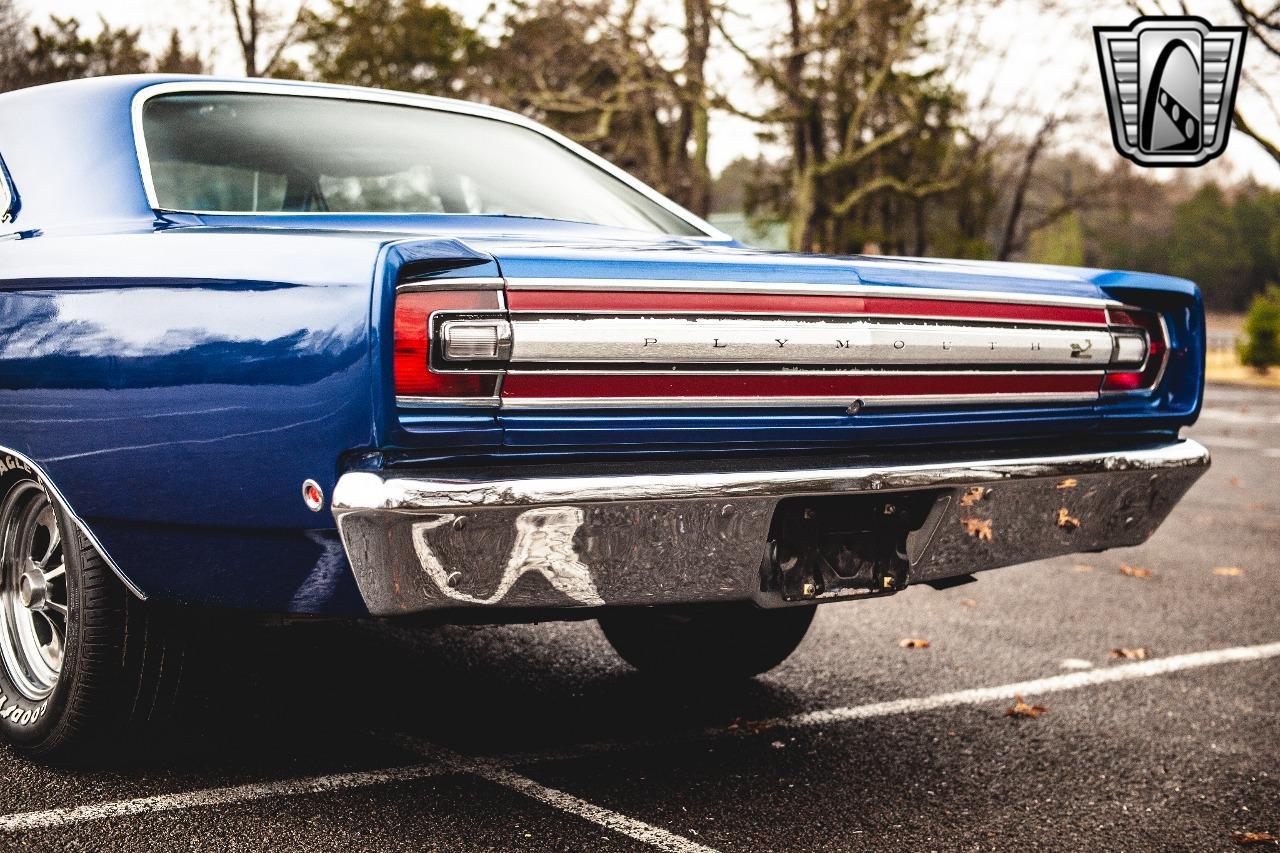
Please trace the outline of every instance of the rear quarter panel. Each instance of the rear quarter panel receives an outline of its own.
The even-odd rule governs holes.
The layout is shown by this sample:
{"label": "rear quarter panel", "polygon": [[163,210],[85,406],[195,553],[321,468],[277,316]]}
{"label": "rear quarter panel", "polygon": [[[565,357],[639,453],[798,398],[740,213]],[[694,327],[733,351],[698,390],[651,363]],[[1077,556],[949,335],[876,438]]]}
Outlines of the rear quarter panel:
{"label": "rear quarter panel", "polygon": [[26,454],[48,475],[129,580],[148,595],[270,610],[306,611],[361,609],[328,513],[312,514],[301,501],[301,483],[311,477],[331,494],[342,452],[371,446],[375,387],[370,346],[370,291],[381,240],[305,233],[192,232],[177,231],[99,236],[48,236],[0,244],[0,444]]}

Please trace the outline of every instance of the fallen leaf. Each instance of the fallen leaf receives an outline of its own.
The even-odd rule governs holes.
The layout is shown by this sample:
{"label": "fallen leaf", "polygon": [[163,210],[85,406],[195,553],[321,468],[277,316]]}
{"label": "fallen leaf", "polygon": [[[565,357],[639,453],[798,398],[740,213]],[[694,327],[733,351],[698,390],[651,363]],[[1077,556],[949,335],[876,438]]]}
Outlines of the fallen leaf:
{"label": "fallen leaf", "polygon": [[1212,570],[1214,575],[1231,577],[1238,576],[1243,574],[1243,569],[1232,566],[1230,567],[1216,567]]}
{"label": "fallen leaf", "polygon": [[903,648],[921,649],[930,647],[930,641],[922,638],[904,638],[899,641],[899,646]]}
{"label": "fallen leaf", "polygon": [[1093,572],[1094,570],[1094,566],[1086,564],[1077,564],[1073,567],[1076,572],[1084,573]]}
{"label": "fallen leaf", "polygon": [[1081,524],[1079,518],[1071,516],[1067,508],[1059,508],[1057,515],[1057,526],[1066,529],[1078,529]]}
{"label": "fallen leaf", "polygon": [[1020,694],[1014,694],[1015,704],[1005,710],[1004,715],[1018,717],[1037,718],[1040,714],[1049,712],[1046,707],[1035,705],[1031,705],[1025,702]]}
{"label": "fallen leaf", "polygon": [[965,518],[960,520],[964,526],[967,534],[980,540],[993,541],[992,519]]}
{"label": "fallen leaf", "polygon": [[1119,569],[1120,573],[1127,576],[1137,578],[1148,579],[1154,576],[1154,571],[1146,568],[1133,567],[1126,564],[1122,564]]}
{"label": "fallen leaf", "polygon": [[773,727],[770,723],[762,721],[745,720],[740,717],[733,720],[728,727],[728,731],[742,731],[751,734],[757,734]]}
{"label": "fallen leaf", "polygon": [[1145,647],[1128,648],[1122,647],[1110,649],[1109,657],[1115,659],[1146,660],[1149,653],[1149,649]]}
{"label": "fallen leaf", "polygon": [[1056,486],[1057,489],[1068,489],[1075,488],[1078,484],[1078,480],[1074,478],[1066,478],[1058,483]]}
{"label": "fallen leaf", "polygon": [[1230,836],[1232,841],[1239,845],[1267,844],[1280,845],[1280,837],[1266,831],[1254,832],[1231,831]]}
{"label": "fallen leaf", "polygon": [[966,490],[960,499],[959,504],[962,507],[971,507],[975,505],[984,498],[988,491],[987,487],[975,486]]}
{"label": "fallen leaf", "polygon": [[964,606],[976,606],[978,603],[976,599],[970,598],[965,598],[960,600],[960,604]]}

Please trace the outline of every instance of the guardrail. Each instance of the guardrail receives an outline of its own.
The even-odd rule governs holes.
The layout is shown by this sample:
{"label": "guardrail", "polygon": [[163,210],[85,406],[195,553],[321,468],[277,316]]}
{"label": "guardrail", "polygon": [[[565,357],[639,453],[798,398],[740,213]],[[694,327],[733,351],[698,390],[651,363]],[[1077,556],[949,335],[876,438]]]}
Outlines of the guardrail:
{"label": "guardrail", "polygon": [[1238,346],[1244,335],[1234,332],[1210,331],[1207,334],[1207,350],[1209,354],[1224,356],[1229,355],[1234,357],[1238,350]]}

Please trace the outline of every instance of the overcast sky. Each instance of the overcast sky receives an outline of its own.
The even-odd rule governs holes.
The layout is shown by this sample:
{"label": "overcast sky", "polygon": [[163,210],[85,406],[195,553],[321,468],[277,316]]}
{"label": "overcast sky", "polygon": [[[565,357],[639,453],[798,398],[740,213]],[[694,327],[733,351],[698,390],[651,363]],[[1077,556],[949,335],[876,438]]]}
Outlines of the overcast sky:
{"label": "overcast sky", "polygon": [[[1065,112],[1073,118],[1062,142],[1088,151],[1105,162],[1119,158],[1111,146],[1091,30],[1092,25],[1125,25],[1136,15],[1126,2],[1077,2],[1061,0],[1062,10],[1045,12],[1046,0],[1006,0],[961,20],[935,20],[931,25],[940,32],[957,26],[984,59],[960,82],[976,99],[993,86],[997,104],[1022,104],[1031,126],[1050,110]],[[240,68],[224,0],[18,0],[35,21],[50,14],[79,17],[86,26],[95,25],[100,14],[113,24],[141,28],[147,46],[156,50],[174,27],[211,62],[214,72],[235,75]],[[1226,180],[1250,175],[1263,183],[1280,187],[1280,168],[1250,139],[1237,132],[1231,135],[1227,152],[1207,168]],[[764,46],[784,27],[784,5],[766,0],[736,0],[730,4],[740,43]],[[716,172],[736,156],[754,154],[760,149],[751,122],[720,115],[713,122],[711,160]],[[760,101],[744,65],[726,49],[715,53],[711,70],[714,81],[743,107],[753,107]],[[1271,91],[1280,91],[1280,66],[1255,45],[1245,51],[1245,70],[1268,81]],[[1237,106],[1254,123],[1280,133],[1274,114],[1258,93],[1242,90]],[[1187,0],[1190,11],[1218,24],[1232,21],[1227,0]],[[489,0],[445,0],[474,24],[490,5]],[[290,13],[297,8],[297,0],[259,0],[260,5]],[[676,4],[653,0],[654,8],[677,9]],[[310,0],[321,7],[326,0]]]}

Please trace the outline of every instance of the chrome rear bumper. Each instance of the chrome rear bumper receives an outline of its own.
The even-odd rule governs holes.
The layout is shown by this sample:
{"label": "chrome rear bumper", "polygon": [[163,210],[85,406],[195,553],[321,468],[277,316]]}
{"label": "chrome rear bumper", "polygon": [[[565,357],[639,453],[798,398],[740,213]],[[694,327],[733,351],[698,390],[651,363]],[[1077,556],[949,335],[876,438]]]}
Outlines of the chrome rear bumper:
{"label": "chrome rear bumper", "polygon": [[458,607],[559,608],[752,600],[767,606],[784,602],[761,572],[775,509],[786,498],[905,493],[926,498],[929,506],[907,539],[908,583],[927,582],[1061,554],[1139,544],[1148,538],[1209,464],[1208,450],[1192,440],[1136,449],[1003,459],[698,473],[505,477],[433,476],[431,472],[355,471],[342,475],[333,495],[333,512],[364,601],[373,615],[388,615]]}

